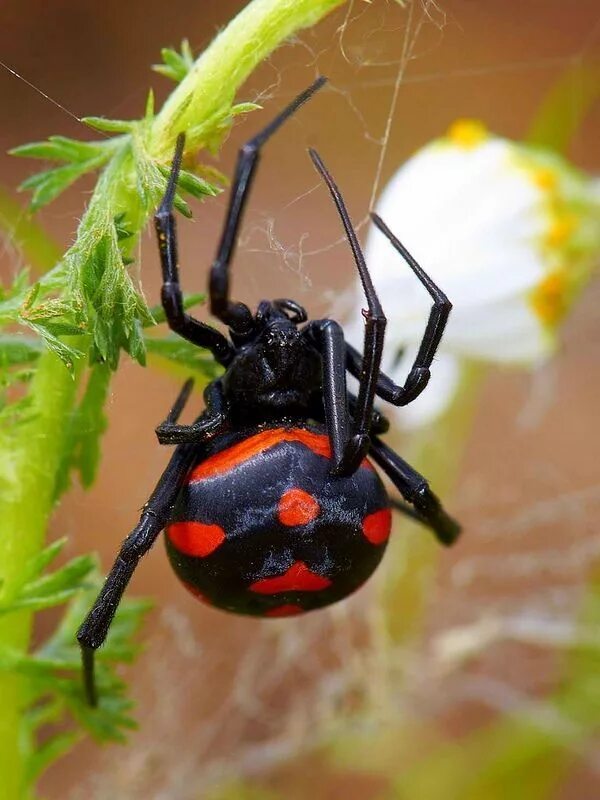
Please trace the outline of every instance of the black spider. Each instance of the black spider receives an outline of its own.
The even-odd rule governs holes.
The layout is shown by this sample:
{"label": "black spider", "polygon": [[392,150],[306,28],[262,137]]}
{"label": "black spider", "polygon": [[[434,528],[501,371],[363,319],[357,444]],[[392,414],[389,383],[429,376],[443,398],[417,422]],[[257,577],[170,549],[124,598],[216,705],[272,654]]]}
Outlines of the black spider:
{"label": "black spider", "polygon": [[[86,696],[95,705],[94,652],[103,642],[123,593],[139,561],[166,526],[168,554],[177,573],[191,591],[205,601],[230,611],[258,616],[283,616],[318,608],[340,599],[362,584],[382,557],[390,530],[390,506],[429,526],[441,542],[449,546],[457,537],[461,528],[444,510],[425,479],[379,438],[390,425],[373,406],[375,395],[399,407],[412,402],[428,384],[430,368],[452,305],[376,214],[372,218],[432,296],[433,305],[418,354],[404,386],[399,386],[380,371],[386,321],[340,192],[316,151],[309,150],[313,163],[327,185],[340,216],[357,265],[367,301],[363,355],[346,343],[340,323],[330,319],[308,321],[305,309],[291,299],[262,300],[255,314],[244,304],[229,299],[229,270],[240,222],[264,142],[326,82],[320,77],[240,150],[222,239],[209,276],[210,312],[229,328],[229,338],[184,311],[178,273],[175,226],[172,211],[185,139],[179,136],[166,192],[155,218],[163,274],[162,301],[170,328],[192,343],[210,350],[225,372],[205,389],[206,408],[191,426],[177,423],[192,388],[188,380],[165,421],[155,429],[160,443],[177,447],[143,511],[139,522],[124,542],[96,602],[77,633],[82,650]],[[365,457],[369,454],[403,495],[403,501],[388,498],[380,478]],[[359,380],[358,397],[346,391],[346,369]]]}

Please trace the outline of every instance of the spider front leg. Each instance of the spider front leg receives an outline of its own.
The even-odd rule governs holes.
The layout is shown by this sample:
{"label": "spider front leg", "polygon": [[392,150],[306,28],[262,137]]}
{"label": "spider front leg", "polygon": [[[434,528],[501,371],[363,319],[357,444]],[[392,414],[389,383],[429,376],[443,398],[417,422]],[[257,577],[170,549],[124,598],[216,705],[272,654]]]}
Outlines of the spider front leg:
{"label": "spider front leg", "polygon": [[[427,290],[434,301],[420,347],[404,386],[397,385],[387,375],[380,373],[377,382],[376,392],[378,396],[396,406],[405,406],[417,398],[426,387],[430,377],[430,367],[444,332],[452,306],[448,298],[431,279],[377,214],[372,214],[373,223],[383,232],[395,249],[399,252]],[[358,379],[362,373],[369,353],[363,356],[351,346],[347,344],[347,365],[350,372]]]}
{"label": "spider front leg", "polygon": [[162,303],[170,328],[184,338],[196,345],[209,349],[219,363],[225,366],[229,363],[233,355],[233,350],[226,337],[210,326],[197,320],[185,312],[180,284],[177,251],[176,225],[173,213],[173,207],[185,141],[185,134],[180,134],[177,139],[176,149],[164,197],[155,215],[155,225],[159,246],[163,283],[161,294]]}
{"label": "spider front leg", "polygon": [[[347,432],[348,422],[345,382],[346,358],[346,347],[340,325],[329,320],[321,322],[321,344],[323,356],[325,409],[335,462],[334,475],[349,475],[355,472],[369,449],[370,441],[369,436],[373,411],[373,407],[383,350],[385,330],[387,322],[362,253],[357,237],[339,189],[317,153],[310,148],[309,153],[316,168],[326,183],[339,214],[351,248],[369,308],[365,312],[364,356],[359,377],[359,392],[354,408],[352,433]],[[340,412],[335,409],[336,402],[343,402]]]}
{"label": "spider front leg", "polygon": [[212,315],[228,326],[236,333],[244,335],[252,329],[253,319],[251,311],[245,304],[231,301],[229,297],[229,269],[234,251],[240,224],[259,161],[262,148],[269,138],[326,82],[326,78],[320,76],[315,82],[299,95],[270,123],[260,132],[240,149],[239,153],[225,222],[217,254],[210,273],[210,306]]}
{"label": "spider front leg", "polygon": [[461,527],[443,508],[437,496],[432,492],[426,479],[377,437],[373,437],[370,454],[375,462],[382,468],[410,506],[405,505],[399,501],[392,500],[392,505],[400,511],[417,520],[431,529],[440,542],[447,546],[452,545],[460,535]]}

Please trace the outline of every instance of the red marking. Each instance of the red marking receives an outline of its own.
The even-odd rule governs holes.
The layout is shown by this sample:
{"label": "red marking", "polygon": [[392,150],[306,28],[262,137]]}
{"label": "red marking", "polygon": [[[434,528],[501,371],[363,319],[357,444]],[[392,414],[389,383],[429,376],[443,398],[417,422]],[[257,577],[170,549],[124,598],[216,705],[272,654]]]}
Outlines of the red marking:
{"label": "red marking", "polygon": [[304,609],[298,605],[290,604],[285,604],[268,610],[264,614],[264,616],[276,618],[277,617],[285,617],[297,615],[303,613]]}
{"label": "red marking", "polygon": [[187,555],[195,557],[206,557],[216,550],[226,538],[224,530],[219,525],[205,524],[192,521],[171,523],[167,528],[167,535],[174,546],[180,551]]}
{"label": "red marking", "polygon": [[296,561],[284,574],[260,580],[254,583],[249,587],[250,591],[262,594],[273,594],[290,591],[317,591],[327,588],[331,585],[331,581],[327,578],[312,572],[304,562]]}
{"label": "red marking", "polygon": [[208,605],[212,605],[211,600],[205,595],[194,585],[184,581],[182,581],[183,586],[197,599],[204,603]]}
{"label": "red marking", "polygon": [[381,544],[388,540],[391,530],[391,509],[387,508],[375,512],[366,516],[363,521],[362,525],[362,529],[365,536],[373,545]]}
{"label": "red marking", "polygon": [[316,518],[320,512],[320,506],[316,499],[311,495],[301,489],[293,488],[284,493],[280,499],[278,507],[278,517],[280,522],[286,526],[294,526],[307,524]]}
{"label": "red marking", "polygon": [[[254,456],[285,441],[298,442],[304,445],[317,455],[330,459],[332,454],[328,435],[315,433],[304,429],[273,428],[263,431],[239,442],[224,450],[211,456],[197,466],[190,474],[188,481],[192,482],[221,475],[250,459]],[[372,465],[364,458],[361,466],[373,469]]]}

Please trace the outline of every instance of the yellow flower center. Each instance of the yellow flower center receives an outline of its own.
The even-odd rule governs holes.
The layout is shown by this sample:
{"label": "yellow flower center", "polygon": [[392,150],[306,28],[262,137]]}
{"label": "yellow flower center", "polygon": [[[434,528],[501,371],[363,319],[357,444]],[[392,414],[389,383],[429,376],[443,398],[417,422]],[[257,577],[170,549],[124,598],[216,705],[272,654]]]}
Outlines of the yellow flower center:
{"label": "yellow flower center", "polygon": [[545,167],[540,167],[532,170],[533,181],[540,189],[551,192],[556,189],[558,182],[558,177],[552,169]]}
{"label": "yellow flower center", "polygon": [[553,221],[546,236],[546,245],[551,248],[555,248],[564,245],[576,228],[578,224],[578,219],[575,214],[563,212],[557,215]]}
{"label": "yellow flower center", "polygon": [[472,119],[458,119],[449,128],[447,134],[447,138],[453,143],[460,147],[467,149],[473,148],[488,138],[488,132],[486,127],[481,121]]}
{"label": "yellow flower center", "polygon": [[568,310],[567,294],[568,290],[568,283],[565,270],[558,270],[548,274],[532,292],[530,296],[530,301],[535,313],[543,324],[554,327],[564,318]]}

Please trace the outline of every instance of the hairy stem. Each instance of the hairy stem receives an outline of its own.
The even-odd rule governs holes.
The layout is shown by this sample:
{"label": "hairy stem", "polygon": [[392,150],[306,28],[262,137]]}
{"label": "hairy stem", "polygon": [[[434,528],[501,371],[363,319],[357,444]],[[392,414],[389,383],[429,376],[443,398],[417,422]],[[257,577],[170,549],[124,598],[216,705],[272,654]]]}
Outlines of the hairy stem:
{"label": "hairy stem", "polygon": [[[77,383],[57,356],[49,352],[41,356],[30,390],[32,402],[30,419],[4,434],[0,458],[2,487],[0,510],[3,534],[0,538],[0,564],[3,602],[10,601],[23,583],[26,563],[43,547],[47,525],[53,506],[55,476],[62,456],[66,417],[73,407]],[[23,791],[23,761],[19,744],[20,721],[26,699],[26,685],[20,676],[0,673],[0,696],[2,700],[2,712],[0,716],[0,774],[2,778],[2,796],[8,800],[21,798]],[[0,646],[22,651],[28,650],[33,614],[22,612],[0,618]]]}
{"label": "hairy stem", "polygon": [[[260,62],[269,56],[281,42],[300,29],[311,26],[346,0],[255,0],[245,7],[217,37],[195,63],[190,72],[170,96],[157,116],[152,129],[150,149],[155,157],[164,159],[171,155],[176,135],[198,125],[198,117],[207,120],[219,113],[220,109],[230,106],[236,91]],[[193,135],[187,146],[193,146]]]}

